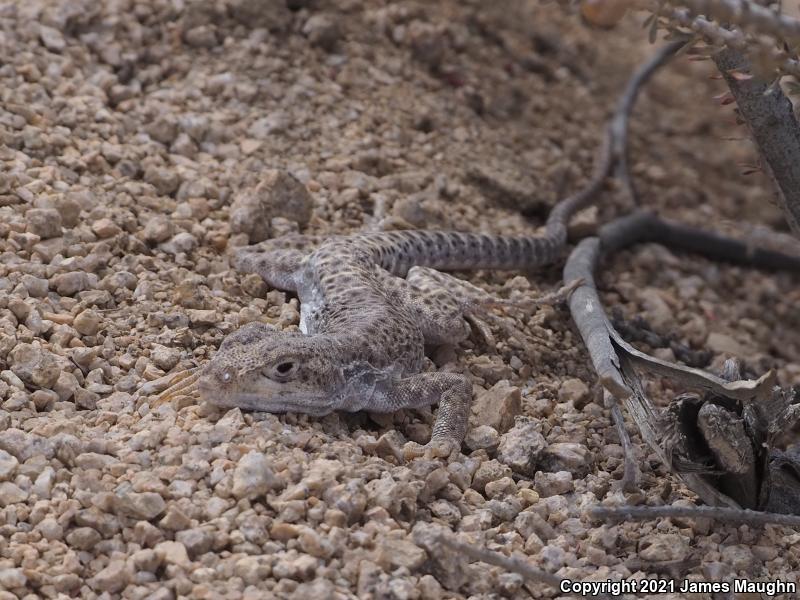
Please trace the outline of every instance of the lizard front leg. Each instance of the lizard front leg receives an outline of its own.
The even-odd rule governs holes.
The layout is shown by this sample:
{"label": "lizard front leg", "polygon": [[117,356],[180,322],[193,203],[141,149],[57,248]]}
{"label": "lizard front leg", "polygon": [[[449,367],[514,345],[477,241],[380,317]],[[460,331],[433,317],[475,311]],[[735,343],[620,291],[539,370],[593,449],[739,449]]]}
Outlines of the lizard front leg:
{"label": "lizard front leg", "polygon": [[427,407],[438,403],[439,407],[430,442],[424,446],[411,442],[404,447],[404,456],[408,460],[422,456],[433,457],[446,457],[459,451],[467,430],[472,393],[471,379],[464,374],[435,372],[418,374],[396,379],[384,390],[387,412],[408,408],[418,408]]}

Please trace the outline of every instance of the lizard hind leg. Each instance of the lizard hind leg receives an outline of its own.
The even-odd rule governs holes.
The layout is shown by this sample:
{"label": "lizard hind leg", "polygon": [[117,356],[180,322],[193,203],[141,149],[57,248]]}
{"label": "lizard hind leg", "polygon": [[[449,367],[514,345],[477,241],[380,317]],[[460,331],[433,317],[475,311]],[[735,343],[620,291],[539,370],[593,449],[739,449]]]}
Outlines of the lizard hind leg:
{"label": "lizard hind leg", "polygon": [[[451,306],[450,312],[457,312],[459,317],[470,322],[491,348],[496,345],[489,324],[494,324],[511,336],[515,333],[515,329],[509,318],[496,315],[492,310],[498,308],[504,311],[515,309],[527,312],[535,310],[538,306],[555,304],[566,300],[571,292],[583,282],[576,281],[553,292],[536,297],[520,299],[506,299],[494,295],[477,286],[448,274],[426,267],[413,267],[408,274],[407,280],[416,292],[424,296],[433,294],[446,295]],[[440,298],[439,305],[443,304]]]}

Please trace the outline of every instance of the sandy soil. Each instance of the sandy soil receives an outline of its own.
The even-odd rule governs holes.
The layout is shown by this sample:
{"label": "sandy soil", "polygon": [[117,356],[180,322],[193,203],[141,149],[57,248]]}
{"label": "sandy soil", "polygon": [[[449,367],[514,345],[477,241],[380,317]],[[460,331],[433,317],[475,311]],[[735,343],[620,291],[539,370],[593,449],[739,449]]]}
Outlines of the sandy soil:
{"label": "sandy soil", "polygon": [[[157,407],[139,388],[173,371],[204,364],[227,334],[253,319],[293,328],[299,319],[297,300],[229,268],[229,248],[294,231],[325,234],[410,226],[510,233],[533,232],[556,199],[587,181],[605,120],[630,71],[652,51],[635,16],[612,31],[592,30],[562,7],[531,1],[513,3],[322,0],[75,1],[35,0],[0,7],[0,598],[519,598],[553,596],[552,591],[482,563],[471,563],[438,549],[430,536],[442,527],[481,547],[526,553],[532,565],[577,580],[656,576],[718,581],[730,577],[786,579],[800,570],[800,534],[777,526],[755,529],[680,520],[614,525],[590,521],[582,512],[596,503],[691,504],[694,499],[634,436],[644,478],[640,494],[621,493],[621,447],[579,338],[563,306],[515,320],[515,336],[498,329],[494,349],[478,338],[433,356],[438,366],[472,373],[477,397],[474,422],[483,426],[468,438],[464,456],[449,464],[398,459],[404,441],[429,437],[430,414],[334,415],[321,419],[220,411],[188,401]],[[740,172],[756,158],[732,112],[711,98],[725,91],[708,64],[681,57],[644,90],[632,124],[632,168],[643,204],[682,221],[733,232],[752,232],[743,220],[783,228],[764,177]],[[604,299],[628,318],[642,314],[654,328],[714,354],[710,367],[737,353],[755,373],[776,367],[784,385],[800,381],[796,281],[786,275],[757,273],[647,246],[618,255],[602,274]],[[464,275],[496,292],[552,290],[560,280],[560,265],[525,278],[496,272]],[[540,439],[540,459],[510,468],[509,447]],[[610,188],[599,203],[601,222],[631,208]],[[288,173],[301,182],[289,210],[274,188]],[[256,201],[261,229],[232,215]],[[643,348],[669,358],[670,350]]]}

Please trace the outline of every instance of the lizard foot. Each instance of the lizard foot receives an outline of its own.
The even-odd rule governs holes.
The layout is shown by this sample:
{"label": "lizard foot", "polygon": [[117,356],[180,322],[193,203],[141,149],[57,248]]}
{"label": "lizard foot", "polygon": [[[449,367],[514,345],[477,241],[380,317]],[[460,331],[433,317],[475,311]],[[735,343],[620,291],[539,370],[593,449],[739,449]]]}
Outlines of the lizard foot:
{"label": "lizard foot", "polygon": [[421,445],[415,442],[409,442],[404,445],[403,450],[403,457],[407,462],[415,459],[422,458],[426,460],[445,459],[460,452],[461,444],[455,440],[449,439],[439,439],[441,440],[431,441],[425,445]]}

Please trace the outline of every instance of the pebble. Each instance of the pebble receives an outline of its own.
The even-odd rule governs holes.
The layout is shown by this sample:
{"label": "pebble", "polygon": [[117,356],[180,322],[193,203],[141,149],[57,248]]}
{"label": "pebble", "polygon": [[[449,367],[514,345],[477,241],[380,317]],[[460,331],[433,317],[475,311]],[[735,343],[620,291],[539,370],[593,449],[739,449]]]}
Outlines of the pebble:
{"label": "pebble", "polygon": [[7,481],[3,482],[0,482],[0,507],[5,507],[23,502],[28,498],[28,493],[12,482]]}
{"label": "pebble", "polygon": [[23,343],[17,345],[9,354],[10,367],[12,372],[27,384],[48,389],[52,387],[58,379],[60,372],[59,364],[54,355],[44,349],[38,344],[31,344]]}
{"label": "pebble", "polygon": [[561,385],[558,392],[558,396],[559,402],[566,402],[580,408],[589,397],[589,388],[582,380],[575,378],[571,378],[565,380]]}
{"label": "pebble", "polygon": [[542,470],[554,472],[561,471],[568,471],[578,478],[583,478],[592,469],[594,464],[591,453],[585,445],[576,443],[564,442],[558,442],[549,445],[545,448],[540,457],[539,463]]}
{"label": "pebble", "polygon": [[427,555],[424,549],[418,547],[415,543],[406,540],[389,538],[383,541],[378,547],[375,556],[376,563],[388,572],[392,571],[398,568],[403,567],[412,571],[420,567],[426,559]]}
{"label": "pebble", "polygon": [[26,215],[28,232],[38,236],[42,239],[54,238],[60,236],[62,225],[61,216],[57,210],[49,208],[32,208],[27,211]]}
{"label": "pebble", "polygon": [[659,533],[645,536],[639,540],[638,547],[639,556],[643,560],[651,562],[655,562],[680,561],[685,560],[689,552],[689,547],[684,537],[676,534]]}
{"label": "pebble", "polygon": [[88,309],[79,313],[75,318],[73,322],[73,326],[80,334],[88,336],[93,336],[97,334],[101,327],[102,323],[102,317],[98,312],[92,309]]}
{"label": "pebble", "polygon": [[496,429],[487,425],[480,425],[469,430],[464,442],[470,450],[486,449],[491,452],[495,450],[498,446],[500,441],[500,437]]}
{"label": "pebble", "polygon": [[160,494],[153,492],[146,492],[138,493],[125,489],[117,492],[113,498],[113,507],[115,512],[120,515],[132,517],[138,519],[149,520],[153,519],[163,513],[166,508],[166,503]]}
{"label": "pebble", "polygon": [[341,37],[341,32],[337,19],[331,15],[322,13],[316,13],[311,16],[303,26],[302,32],[308,39],[309,43],[329,51],[333,50]]}
{"label": "pebble", "polygon": [[90,286],[90,281],[87,273],[80,271],[75,271],[58,274],[52,277],[50,281],[51,285],[60,296],[72,296],[78,292],[88,289]]}
{"label": "pebble", "polygon": [[154,344],[150,352],[150,357],[156,367],[168,372],[174,368],[180,359],[181,351],[176,348],[169,348],[159,344]]}
{"label": "pebble", "polygon": [[232,493],[236,498],[253,498],[261,496],[278,487],[279,483],[272,470],[266,457],[261,453],[254,450],[244,455],[238,462],[234,471]]}
{"label": "pebble", "polygon": [[273,169],[265,172],[260,183],[252,190],[241,193],[233,202],[230,214],[231,230],[235,233],[246,233],[251,244],[270,238],[271,233],[271,221],[273,217],[279,216],[298,223],[301,227],[306,225],[311,217],[313,201],[306,187],[289,173]]}
{"label": "pebble", "polygon": [[507,431],[514,423],[514,419],[522,413],[521,400],[521,394],[519,388],[510,385],[506,380],[498,382],[489,390],[479,394],[474,400],[471,408],[470,425],[474,428],[484,425],[490,426],[501,433]]}
{"label": "pebble", "polygon": [[574,490],[574,484],[572,474],[568,471],[560,471],[553,473],[537,472],[535,476],[534,483],[537,491],[543,499],[549,497],[568,493]]}
{"label": "pebble", "polygon": [[62,34],[58,30],[48,26],[40,25],[39,28],[39,36],[42,42],[47,49],[58,53],[62,52],[66,47],[66,43]]}
{"label": "pebble", "polygon": [[546,446],[546,441],[538,430],[538,426],[532,420],[525,417],[518,417],[514,427],[500,437],[497,455],[498,460],[520,474],[532,477],[536,471],[539,460]]}
{"label": "pebble", "polygon": [[15,457],[4,450],[0,450],[0,481],[7,481],[12,479],[19,463],[19,462]]}

